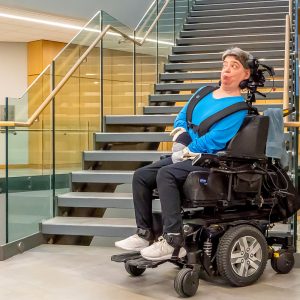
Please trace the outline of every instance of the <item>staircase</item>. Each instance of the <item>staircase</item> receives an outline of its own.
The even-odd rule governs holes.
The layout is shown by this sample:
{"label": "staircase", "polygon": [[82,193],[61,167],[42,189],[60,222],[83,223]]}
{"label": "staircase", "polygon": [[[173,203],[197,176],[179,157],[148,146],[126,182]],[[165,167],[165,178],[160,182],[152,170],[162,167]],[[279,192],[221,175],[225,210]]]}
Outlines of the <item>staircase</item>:
{"label": "staircase", "polygon": [[[106,132],[94,133],[95,145],[95,150],[83,152],[83,170],[71,173],[71,180],[72,192],[58,196],[57,203],[59,210],[59,216],[43,222],[41,226],[42,233],[54,237],[54,242],[61,243],[72,243],[89,244],[92,236],[113,237],[125,237],[135,232],[135,218],[106,218],[107,209],[115,208],[124,210],[133,209],[132,195],[129,191],[133,173],[136,168],[152,162],[168,151],[157,151],[160,142],[171,142],[169,134],[165,132],[166,128],[172,124],[183,103],[187,101],[195,90],[204,85],[218,85],[221,67],[221,52],[234,45],[251,52],[255,56],[264,60],[267,64],[275,67],[276,76],[274,84],[276,89],[267,94],[267,98],[257,97],[259,110],[263,110],[267,107],[282,107],[283,86],[285,16],[289,10],[289,0],[268,0],[264,1],[252,0],[243,1],[233,0],[196,0],[187,18],[176,44],[173,48],[163,72],[159,77],[159,82],[155,86],[155,94],[149,96],[149,106],[144,107],[144,115],[105,116],[105,124]],[[159,210],[159,200],[155,199],[153,205],[153,210]],[[266,93],[272,89],[272,81],[266,83]],[[115,190],[118,185],[119,189]]]}

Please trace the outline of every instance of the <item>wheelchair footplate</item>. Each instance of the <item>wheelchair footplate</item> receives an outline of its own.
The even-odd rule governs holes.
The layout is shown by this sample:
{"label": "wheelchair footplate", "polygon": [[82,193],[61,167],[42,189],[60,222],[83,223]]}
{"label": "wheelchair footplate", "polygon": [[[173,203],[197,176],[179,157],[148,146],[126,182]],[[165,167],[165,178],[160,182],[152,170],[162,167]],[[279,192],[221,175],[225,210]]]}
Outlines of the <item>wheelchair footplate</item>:
{"label": "wheelchair footplate", "polygon": [[[131,252],[127,253],[124,253],[116,255],[111,256],[111,261],[117,262],[121,262],[125,263],[125,267],[128,272],[126,265],[131,267],[133,268],[142,269],[151,268],[155,268],[160,265],[169,261],[170,262],[177,264],[175,260],[171,260],[151,261],[146,259],[141,256],[140,252]],[[132,276],[131,272],[129,272]]]}

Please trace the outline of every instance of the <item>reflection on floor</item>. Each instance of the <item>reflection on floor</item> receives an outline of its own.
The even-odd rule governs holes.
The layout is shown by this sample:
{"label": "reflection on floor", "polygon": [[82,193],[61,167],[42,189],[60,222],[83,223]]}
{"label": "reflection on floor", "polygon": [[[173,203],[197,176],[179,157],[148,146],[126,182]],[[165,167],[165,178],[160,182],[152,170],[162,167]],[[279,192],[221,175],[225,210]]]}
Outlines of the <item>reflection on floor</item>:
{"label": "reflection on floor", "polygon": [[[11,300],[36,300],[41,299],[46,300],[50,299],[63,300],[70,299],[75,300],[79,299],[84,300],[127,300],[148,300],[153,299],[164,300],[179,299],[173,288],[173,280],[178,271],[172,264],[165,264],[156,269],[146,271],[141,277],[135,278],[131,277],[126,273],[123,264],[114,263],[110,261],[110,256],[121,251],[114,248],[98,247],[43,245],[25,253],[16,256],[0,263],[0,299]],[[197,294],[192,299],[221,300],[262,300],[279,300],[284,299],[295,300],[300,298],[300,269],[295,269],[288,275],[278,275],[269,266],[259,281],[252,286],[241,288],[235,288],[219,283],[213,283],[201,280]]]}

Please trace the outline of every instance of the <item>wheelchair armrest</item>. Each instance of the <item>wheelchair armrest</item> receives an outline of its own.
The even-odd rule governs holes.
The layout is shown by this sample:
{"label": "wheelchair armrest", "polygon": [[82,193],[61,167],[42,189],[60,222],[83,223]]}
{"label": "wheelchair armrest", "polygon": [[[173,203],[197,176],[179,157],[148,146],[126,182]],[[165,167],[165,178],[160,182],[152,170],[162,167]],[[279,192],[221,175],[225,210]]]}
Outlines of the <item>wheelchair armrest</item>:
{"label": "wheelchair armrest", "polygon": [[206,168],[217,167],[220,165],[220,160],[218,155],[214,154],[199,154],[194,159],[193,158],[192,165]]}

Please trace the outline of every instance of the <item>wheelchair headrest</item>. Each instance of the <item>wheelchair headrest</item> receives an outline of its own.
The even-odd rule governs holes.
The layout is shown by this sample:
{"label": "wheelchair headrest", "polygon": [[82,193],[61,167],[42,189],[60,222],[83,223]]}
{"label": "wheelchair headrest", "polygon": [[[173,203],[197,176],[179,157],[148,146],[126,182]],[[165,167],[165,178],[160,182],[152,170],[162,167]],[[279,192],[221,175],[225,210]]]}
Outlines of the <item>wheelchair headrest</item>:
{"label": "wheelchair headrest", "polygon": [[227,155],[237,157],[247,157],[256,159],[265,158],[265,151],[268,133],[269,121],[269,117],[265,116],[257,115],[247,115],[240,129],[236,135],[232,139],[229,143],[226,150]]}

